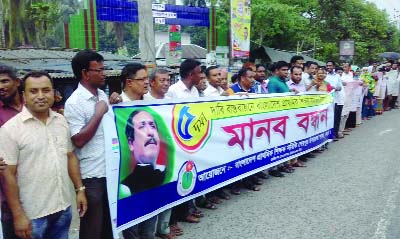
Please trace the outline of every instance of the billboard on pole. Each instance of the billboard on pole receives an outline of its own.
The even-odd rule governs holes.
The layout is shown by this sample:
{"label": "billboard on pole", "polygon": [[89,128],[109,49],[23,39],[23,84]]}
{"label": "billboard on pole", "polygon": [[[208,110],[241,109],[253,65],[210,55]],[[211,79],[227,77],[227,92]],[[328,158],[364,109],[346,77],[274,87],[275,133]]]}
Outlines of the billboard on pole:
{"label": "billboard on pole", "polygon": [[233,58],[248,58],[250,51],[250,34],[251,12],[251,0],[231,0],[231,48],[232,54],[231,54]]}
{"label": "billboard on pole", "polygon": [[355,41],[353,40],[343,40],[341,41],[340,42],[340,56],[354,56],[355,54]]}

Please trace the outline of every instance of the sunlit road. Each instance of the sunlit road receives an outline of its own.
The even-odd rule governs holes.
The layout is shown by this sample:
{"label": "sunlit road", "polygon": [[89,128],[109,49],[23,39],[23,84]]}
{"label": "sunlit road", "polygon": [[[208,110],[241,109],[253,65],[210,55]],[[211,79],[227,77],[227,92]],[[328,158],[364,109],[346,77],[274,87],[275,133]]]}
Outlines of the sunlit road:
{"label": "sunlit road", "polygon": [[296,169],[296,173],[288,175],[284,178],[272,178],[265,180],[261,192],[242,191],[242,195],[233,197],[230,201],[224,201],[216,211],[207,210],[205,216],[199,224],[192,224],[182,223],[184,230],[184,235],[178,238],[183,239],[208,238],[231,238],[312,239],[321,239],[325,238],[340,239],[364,239],[368,238],[379,239],[400,239],[400,233],[400,110],[394,110],[382,116],[378,116],[366,122],[341,141],[329,144],[329,150],[309,161],[306,168]]}
{"label": "sunlit road", "polygon": [[[178,239],[216,238],[245,239],[326,239],[400,239],[400,110],[394,110],[382,116],[377,116],[353,130],[351,134],[338,142],[331,143],[328,150],[308,162],[306,168],[300,168],[283,178],[272,178],[265,180],[261,192],[252,192],[242,189],[242,194],[220,204],[218,209],[214,211],[207,210],[200,224],[181,223],[184,229],[184,235]],[[76,230],[70,238],[78,238]]]}

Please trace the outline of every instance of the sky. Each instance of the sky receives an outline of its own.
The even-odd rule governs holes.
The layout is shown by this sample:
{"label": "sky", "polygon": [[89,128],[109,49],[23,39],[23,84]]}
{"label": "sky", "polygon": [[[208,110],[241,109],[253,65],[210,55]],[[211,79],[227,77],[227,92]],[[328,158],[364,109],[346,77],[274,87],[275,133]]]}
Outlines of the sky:
{"label": "sky", "polygon": [[[399,16],[400,14],[400,0],[367,0],[368,2],[372,2],[376,4],[376,6],[380,9],[385,9],[388,14],[389,14],[391,19],[393,20],[400,20]],[[396,14],[396,10],[398,11]],[[397,19],[396,18],[397,15]]]}

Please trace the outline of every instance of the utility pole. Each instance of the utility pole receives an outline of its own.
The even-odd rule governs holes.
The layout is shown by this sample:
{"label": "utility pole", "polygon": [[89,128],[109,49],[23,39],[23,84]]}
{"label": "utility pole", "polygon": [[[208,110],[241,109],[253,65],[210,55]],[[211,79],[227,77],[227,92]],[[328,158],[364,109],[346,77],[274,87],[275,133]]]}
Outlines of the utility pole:
{"label": "utility pole", "polygon": [[146,0],[138,0],[138,5],[139,27],[139,48],[141,52],[141,59],[143,63],[147,66],[155,66],[155,56],[156,52],[155,47],[155,40],[154,27],[152,9],[152,1]]}

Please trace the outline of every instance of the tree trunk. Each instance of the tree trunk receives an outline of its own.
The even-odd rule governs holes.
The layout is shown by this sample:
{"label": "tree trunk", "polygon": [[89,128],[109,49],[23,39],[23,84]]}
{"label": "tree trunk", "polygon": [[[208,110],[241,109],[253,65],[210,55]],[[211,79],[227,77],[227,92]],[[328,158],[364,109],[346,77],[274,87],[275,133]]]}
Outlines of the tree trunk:
{"label": "tree trunk", "polygon": [[4,22],[3,18],[4,20],[3,13],[3,4],[2,0],[0,0],[0,48],[4,48],[6,47],[5,42],[5,35]]}
{"label": "tree trunk", "polygon": [[9,48],[14,48],[18,45],[25,44],[22,22],[23,20],[21,15],[21,11],[24,11],[22,6],[21,8],[21,0],[12,0],[14,1],[9,1],[10,11],[9,10],[10,18],[9,24],[10,34],[10,39],[8,43]]}
{"label": "tree trunk", "polygon": [[114,26],[116,37],[117,48],[123,47],[124,45],[124,24],[119,22],[115,22],[114,25]]}

